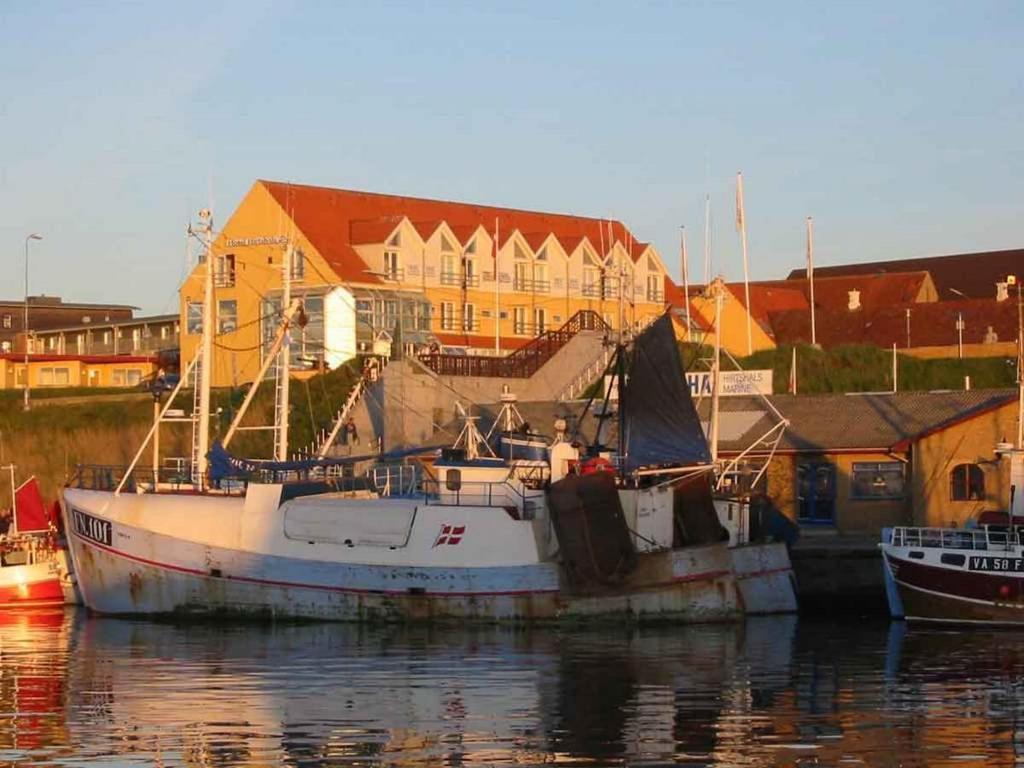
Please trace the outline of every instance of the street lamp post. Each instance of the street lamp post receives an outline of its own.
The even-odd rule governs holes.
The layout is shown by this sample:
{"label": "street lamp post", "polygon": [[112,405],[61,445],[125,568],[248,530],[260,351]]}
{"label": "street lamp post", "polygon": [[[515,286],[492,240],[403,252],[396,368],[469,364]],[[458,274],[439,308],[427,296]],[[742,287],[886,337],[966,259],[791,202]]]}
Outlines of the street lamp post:
{"label": "street lamp post", "polygon": [[29,297],[28,288],[29,266],[29,244],[31,240],[41,240],[42,236],[36,233],[31,233],[25,239],[25,291],[23,331],[24,341],[24,389],[23,410],[28,411],[30,407],[30,382],[29,359],[29,327],[28,316]]}

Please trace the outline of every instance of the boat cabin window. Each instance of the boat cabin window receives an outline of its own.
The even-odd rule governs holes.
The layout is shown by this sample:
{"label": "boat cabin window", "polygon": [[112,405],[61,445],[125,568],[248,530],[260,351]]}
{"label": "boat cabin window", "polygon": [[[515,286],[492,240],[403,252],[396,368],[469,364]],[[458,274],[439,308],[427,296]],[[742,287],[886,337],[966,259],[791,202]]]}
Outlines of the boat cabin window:
{"label": "boat cabin window", "polygon": [[950,500],[955,501],[966,501],[981,500],[985,498],[984,475],[982,468],[977,464],[962,463],[956,466],[950,471]]}
{"label": "boat cabin window", "polygon": [[450,491],[459,491],[461,488],[461,471],[456,469],[449,469],[446,474],[446,489]]}
{"label": "boat cabin window", "polygon": [[963,566],[966,560],[966,555],[950,553],[942,553],[940,560],[944,564],[958,566]]}

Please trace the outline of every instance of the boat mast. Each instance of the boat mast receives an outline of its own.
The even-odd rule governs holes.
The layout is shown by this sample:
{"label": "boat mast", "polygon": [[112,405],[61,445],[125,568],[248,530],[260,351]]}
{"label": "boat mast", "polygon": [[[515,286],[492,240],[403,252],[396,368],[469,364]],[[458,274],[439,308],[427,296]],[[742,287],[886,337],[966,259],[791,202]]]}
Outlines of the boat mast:
{"label": "boat mast", "polygon": [[[278,365],[275,410],[275,436],[274,457],[279,463],[287,460],[289,418],[291,335],[291,325],[286,321],[284,339],[279,352],[280,356]],[[293,242],[289,240],[284,252],[282,263],[282,313],[289,313],[291,305],[291,283],[294,248]]]}
{"label": "boat mast", "polygon": [[206,252],[206,270],[205,275],[200,362],[197,371],[199,394],[199,408],[195,417],[198,421],[198,438],[194,460],[196,471],[193,480],[200,488],[205,487],[208,464],[207,456],[210,442],[209,421],[212,367],[213,313],[214,286],[213,217],[211,209],[204,209],[198,214],[203,223],[204,241]]}
{"label": "boat mast", "polygon": [[710,449],[712,462],[717,464],[718,458],[719,424],[719,414],[721,355],[721,322],[724,286],[720,278],[716,278],[710,285],[710,289],[715,301],[715,349],[712,367],[712,397],[709,434]]}

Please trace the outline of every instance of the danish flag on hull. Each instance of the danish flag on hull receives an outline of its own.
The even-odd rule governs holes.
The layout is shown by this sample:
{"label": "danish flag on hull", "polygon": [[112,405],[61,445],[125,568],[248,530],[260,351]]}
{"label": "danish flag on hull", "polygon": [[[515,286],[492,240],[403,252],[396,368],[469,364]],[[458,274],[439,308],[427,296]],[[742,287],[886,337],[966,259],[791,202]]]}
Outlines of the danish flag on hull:
{"label": "danish flag on hull", "polygon": [[444,545],[457,545],[461,542],[466,530],[466,525],[455,525],[444,523],[441,527],[433,545],[432,548]]}

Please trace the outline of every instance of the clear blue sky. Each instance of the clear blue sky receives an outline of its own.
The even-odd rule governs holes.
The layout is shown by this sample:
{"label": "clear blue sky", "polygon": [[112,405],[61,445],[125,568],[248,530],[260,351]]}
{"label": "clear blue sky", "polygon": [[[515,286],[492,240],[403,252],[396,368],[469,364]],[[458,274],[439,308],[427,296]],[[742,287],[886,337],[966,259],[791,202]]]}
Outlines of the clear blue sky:
{"label": "clear blue sky", "polygon": [[82,300],[134,302],[149,312],[173,311],[184,267],[184,223],[210,196],[222,222],[257,177],[621,218],[642,238],[652,240],[677,274],[678,226],[688,225],[692,270],[700,271],[704,191],[712,194],[715,263],[731,278],[741,277],[738,237],[734,230],[733,174],[744,170],[752,274],[769,278],[803,265],[804,217],[814,215],[817,264],[1024,246],[1024,2],[734,3],[377,3],[307,2],[174,3],[8,2],[0,10],[0,296],[22,296],[23,236],[37,230],[46,238],[33,246],[30,290]]}

